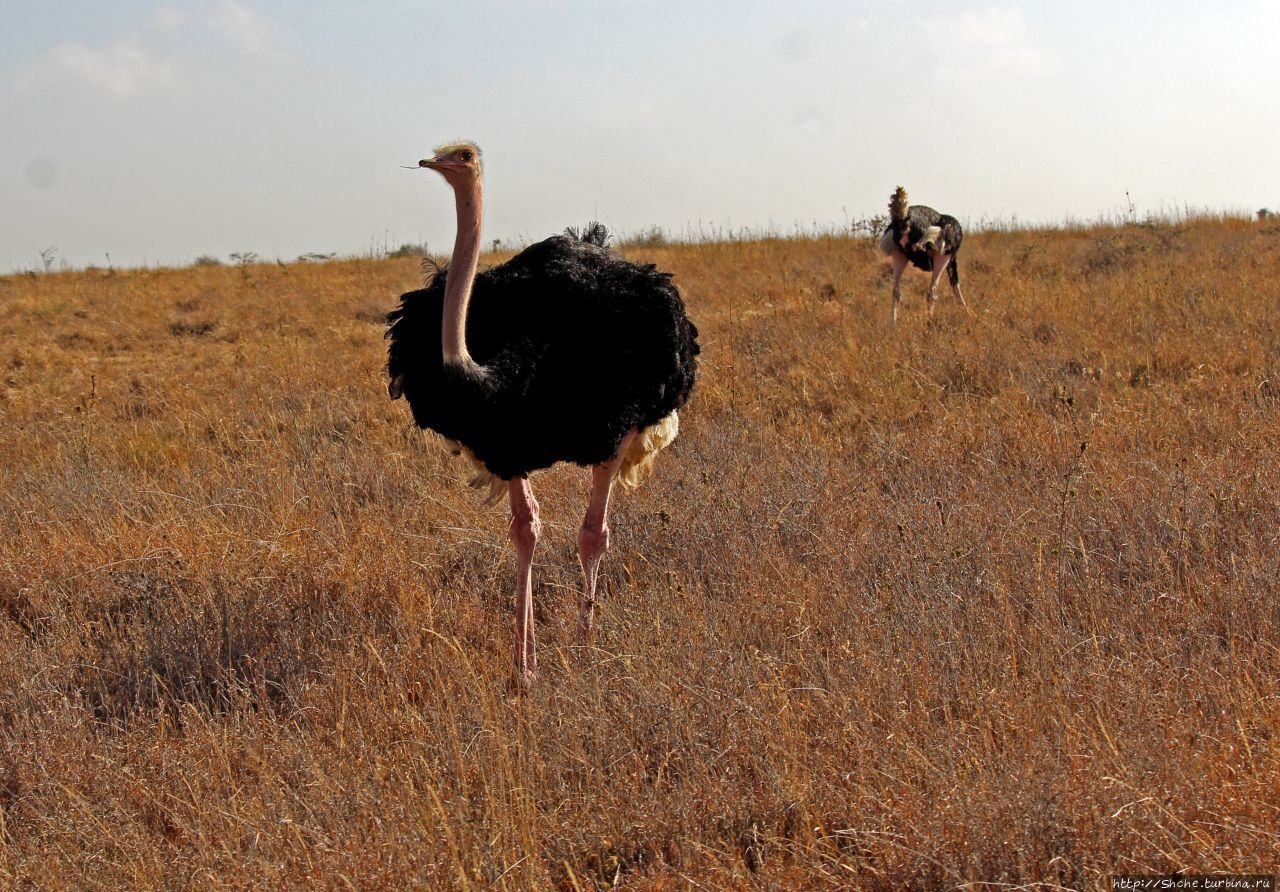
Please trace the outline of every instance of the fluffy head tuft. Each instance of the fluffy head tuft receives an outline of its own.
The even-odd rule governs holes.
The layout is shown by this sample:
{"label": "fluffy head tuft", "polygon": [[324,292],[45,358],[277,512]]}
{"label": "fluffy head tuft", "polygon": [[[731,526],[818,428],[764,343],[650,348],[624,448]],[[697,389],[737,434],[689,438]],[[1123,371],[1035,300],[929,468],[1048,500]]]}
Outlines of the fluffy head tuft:
{"label": "fluffy head tuft", "polygon": [[482,155],[480,148],[473,142],[469,140],[459,140],[461,141],[452,142],[436,147],[434,150],[436,158],[441,158],[465,150],[473,153],[476,166],[480,167]]}
{"label": "fluffy head tuft", "polygon": [[611,236],[607,228],[598,221],[592,221],[580,230],[576,227],[569,227],[565,229],[565,235],[573,239],[602,248],[607,248]]}
{"label": "fluffy head tuft", "polygon": [[904,187],[898,185],[891,197],[888,205],[891,221],[898,222],[905,219],[909,209],[908,197]]}

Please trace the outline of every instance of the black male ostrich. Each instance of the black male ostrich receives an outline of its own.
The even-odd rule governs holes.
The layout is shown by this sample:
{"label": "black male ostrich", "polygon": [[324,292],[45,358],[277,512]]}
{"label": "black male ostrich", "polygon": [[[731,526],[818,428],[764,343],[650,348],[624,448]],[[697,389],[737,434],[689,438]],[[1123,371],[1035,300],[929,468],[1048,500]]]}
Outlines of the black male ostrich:
{"label": "black male ostrich", "polygon": [[929,317],[933,315],[938,281],[944,270],[948,271],[953,292],[963,308],[968,309],[960,288],[957,256],[963,237],[961,226],[954,217],[939,213],[928,206],[909,206],[905,189],[899,185],[892,195],[889,204],[890,222],[880,241],[881,251],[892,259],[894,276],[892,320],[896,325],[900,301],[900,280],[908,263],[932,274],[927,298]]}
{"label": "black male ostrich", "polygon": [[658,453],[677,436],[677,412],[691,394],[697,366],[697,332],[668,273],[621,259],[606,248],[607,231],[598,224],[536,243],[505,263],[477,274],[482,212],[482,171],[479,149],[470,141],[443,146],[419,165],[440,172],[455,192],[458,230],[449,270],[438,269],[423,289],[404,294],[388,319],[390,395],[406,397],[418,426],[436,431],[477,465],[476,487],[489,486],[491,505],[507,492],[511,507],[510,536],[518,555],[515,665],[522,678],[532,678],[536,664],[530,569],[540,526],[538,506],[527,478],[531,472],[565,461],[593,468],[592,491],[578,541],[584,580],[580,632],[585,641],[591,634],[598,567],[608,543],[607,507],[613,479],[633,487]]}

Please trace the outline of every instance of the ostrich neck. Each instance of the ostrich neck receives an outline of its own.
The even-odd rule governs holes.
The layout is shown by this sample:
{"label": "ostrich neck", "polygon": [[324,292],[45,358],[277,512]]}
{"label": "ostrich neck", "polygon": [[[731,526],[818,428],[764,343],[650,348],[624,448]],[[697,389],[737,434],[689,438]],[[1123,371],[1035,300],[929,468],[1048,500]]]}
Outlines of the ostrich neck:
{"label": "ostrich neck", "polygon": [[478,263],[482,217],[482,189],[478,179],[474,184],[455,188],[457,219],[457,233],[446,282],[442,326],[443,362],[469,366],[475,365],[466,345],[465,335],[468,306]]}

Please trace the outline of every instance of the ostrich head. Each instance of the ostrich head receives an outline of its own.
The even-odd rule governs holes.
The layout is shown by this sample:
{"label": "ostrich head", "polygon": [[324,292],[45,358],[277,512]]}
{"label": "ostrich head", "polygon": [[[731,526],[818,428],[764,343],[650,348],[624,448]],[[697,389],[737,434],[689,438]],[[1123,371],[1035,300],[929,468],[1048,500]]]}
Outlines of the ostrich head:
{"label": "ostrich head", "polygon": [[899,221],[905,218],[909,209],[907,194],[905,188],[899,185],[891,196],[888,208],[890,215],[891,221]]}
{"label": "ostrich head", "polygon": [[434,170],[441,174],[451,186],[455,187],[472,185],[480,179],[482,172],[480,149],[473,142],[464,141],[436,147],[434,157],[420,161],[418,166]]}

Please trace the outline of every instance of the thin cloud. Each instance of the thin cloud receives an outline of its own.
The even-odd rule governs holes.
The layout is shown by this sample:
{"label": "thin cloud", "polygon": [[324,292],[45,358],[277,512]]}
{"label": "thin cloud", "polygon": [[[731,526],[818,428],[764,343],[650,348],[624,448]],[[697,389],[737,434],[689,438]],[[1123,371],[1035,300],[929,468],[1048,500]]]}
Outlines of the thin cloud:
{"label": "thin cloud", "polygon": [[49,50],[18,83],[19,92],[28,91],[37,84],[52,80],[70,81],[113,98],[121,99],[163,88],[172,79],[172,67],[170,62],[132,40],[125,40],[97,49],[77,41],[60,43]]}
{"label": "thin cloud", "polygon": [[186,23],[189,19],[188,11],[177,6],[163,5],[154,10],[149,19],[149,28],[161,32],[172,32]]}
{"label": "thin cloud", "polygon": [[938,58],[948,60],[938,65],[936,73],[943,78],[969,74],[1037,76],[1050,73],[1057,67],[1055,58],[1040,47],[1031,33],[1021,8],[1011,5],[985,7],[979,10],[918,19],[914,26],[933,36]]}
{"label": "thin cloud", "polygon": [[254,58],[280,60],[288,56],[271,45],[269,29],[253,9],[238,0],[220,0],[214,4],[160,5],[139,25],[136,33],[98,47],[79,41],[63,42],[49,49],[17,79],[13,87],[18,94],[30,94],[47,87],[69,86],[120,101],[176,88],[182,72],[190,71],[200,50],[226,52],[227,46]]}
{"label": "thin cloud", "polygon": [[279,51],[272,48],[269,43],[266,27],[258,15],[246,5],[235,0],[221,0],[207,19],[207,24],[214,31],[244,51],[254,55],[279,55]]}
{"label": "thin cloud", "polygon": [[1018,71],[1026,73],[1038,73],[1046,69],[1048,60],[1043,52],[1034,44],[1021,9],[1017,7],[989,7],[979,11],[966,13],[961,16],[958,28],[959,39],[965,43],[986,52],[986,67],[994,71]]}

